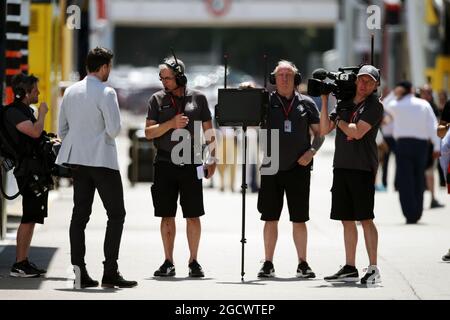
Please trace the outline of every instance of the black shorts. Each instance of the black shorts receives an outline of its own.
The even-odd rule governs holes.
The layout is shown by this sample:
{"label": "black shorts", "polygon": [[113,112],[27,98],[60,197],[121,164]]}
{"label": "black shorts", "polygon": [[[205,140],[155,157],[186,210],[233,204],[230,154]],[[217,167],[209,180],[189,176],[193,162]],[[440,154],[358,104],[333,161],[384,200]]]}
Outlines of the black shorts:
{"label": "black shorts", "polygon": [[337,169],[335,168],[333,172],[332,198],[331,219],[345,221],[359,221],[371,219],[374,219],[374,200],[375,188],[374,186],[375,178],[373,173],[368,171],[345,169]]}
{"label": "black shorts", "polygon": [[155,171],[154,182],[151,188],[152,199],[156,217],[176,217],[178,195],[180,195],[180,204],[182,208],[184,218],[194,218],[204,215],[203,196],[202,180],[197,178],[196,165],[191,164],[182,166],[178,166],[169,162],[161,161],[155,162]]}
{"label": "black shorts", "polygon": [[274,175],[261,175],[261,186],[258,195],[258,210],[261,214],[261,220],[266,221],[279,221],[283,206],[284,194],[286,191],[286,195],[290,218],[290,221],[298,223],[309,221],[309,202],[310,186],[311,166],[306,167],[298,165],[292,169],[284,171],[280,171]]}
{"label": "black shorts", "polygon": [[22,216],[21,223],[34,223],[43,224],[45,219],[48,214],[48,192],[44,192],[41,196],[37,197],[35,195],[29,188],[28,186],[23,186],[25,179],[22,177],[16,177],[17,183],[21,189],[22,201],[22,208],[23,212]]}

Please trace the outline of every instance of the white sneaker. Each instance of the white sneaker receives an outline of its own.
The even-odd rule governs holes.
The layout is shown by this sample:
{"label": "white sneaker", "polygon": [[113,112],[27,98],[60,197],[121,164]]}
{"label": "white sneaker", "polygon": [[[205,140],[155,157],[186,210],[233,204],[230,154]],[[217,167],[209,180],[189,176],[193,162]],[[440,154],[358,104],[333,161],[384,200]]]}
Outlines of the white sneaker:
{"label": "white sneaker", "polygon": [[379,270],[377,266],[375,265],[370,265],[368,268],[363,270],[363,271],[367,273],[361,278],[361,284],[374,284],[381,283],[381,278]]}

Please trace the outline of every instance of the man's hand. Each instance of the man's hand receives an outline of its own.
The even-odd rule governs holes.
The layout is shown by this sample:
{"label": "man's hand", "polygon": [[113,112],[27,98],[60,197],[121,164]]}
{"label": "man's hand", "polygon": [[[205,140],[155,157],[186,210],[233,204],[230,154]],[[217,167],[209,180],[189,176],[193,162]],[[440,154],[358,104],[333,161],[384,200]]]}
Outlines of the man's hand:
{"label": "man's hand", "polygon": [[189,118],[185,116],[183,115],[185,114],[178,114],[173,118],[172,119],[172,128],[174,129],[178,129],[185,128],[189,122]]}
{"label": "man's hand", "polygon": [[434,159],[438,159],[441,155],[439,151],[434,151],[432,155],[433,160]]}
{"label": "man's hand", "polygon": [[307,150],[297,161],[297,163],[302,166],[307,166],[312,160],[314,155],[312,151],[311,150]]}
{"label": "man's hand", "polygon": [[44,102],[42,102],[39,107],[38,110],[39,114],[42,114],[43,116],[47,114],[48,112],[48,105]]}
{"label": "man's hand", "polygon": [[214,173],[216,168],[216,164],[214,161],[214,163],[207,165],[206,164],[207,173],[208,173],[206,177],[208,179],[213,176]]}

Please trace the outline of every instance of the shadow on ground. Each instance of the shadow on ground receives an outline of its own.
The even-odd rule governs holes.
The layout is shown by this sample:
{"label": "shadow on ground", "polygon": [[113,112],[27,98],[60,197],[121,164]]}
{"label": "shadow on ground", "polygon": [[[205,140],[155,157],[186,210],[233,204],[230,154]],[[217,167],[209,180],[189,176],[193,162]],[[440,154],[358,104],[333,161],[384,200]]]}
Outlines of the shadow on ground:
{"label": "shadow on ground", "polygon": [[[10,270],[15,260],[16,254],[16,247],[12,245],[4,246],[0,246],[0,274],[2,278],[0,282],[0,290],[32,290],[39,289],[44,281],[67,281],[67,278],[51,277],[45,277],[45,275],[37,278],[14,278],[9,276]],[[47,270],[51,261],[56,253],[57,248],[51,247],[31,247],[29,260],[35,263],[39,267]]]}

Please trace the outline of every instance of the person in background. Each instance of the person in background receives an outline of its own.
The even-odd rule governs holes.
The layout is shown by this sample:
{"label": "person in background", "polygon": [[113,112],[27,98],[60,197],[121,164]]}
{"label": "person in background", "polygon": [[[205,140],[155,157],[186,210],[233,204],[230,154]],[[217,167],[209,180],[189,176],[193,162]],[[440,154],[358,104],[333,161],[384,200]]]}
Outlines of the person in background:
{"label": "person in background", "polygon": [[394,130],[393,134],[397,144],[396,148],[397,174],[399,196],[402,209],[407,224],[415,224],[421,219],[423,211],[423,195],[425,188],[425,172],[430,140],[433,144],[433,158],[439,157],[440,143],[439,139],[436,133],[437,125],[437,121],[432,108],[426,100],[415,97],[412,92],[412,84],[408,81],[403,81],[398,83],[395,89],[396,91],[397,99],[392,101],[386,106],[386,110],[394,120]]}
{"label": "person in background", "polygon": [[[425,173],[427,190],[429,190],[431,194],[431,198],[430,209],[445,207],[436,199],[435,192],[435,184],[434,173],[435,167],[439,168],[441,166],[437,165],[437,160],[433,157],[433,145],[430,140],[428,148],[428,155],[426,169]],[[433,93],[432,89],[430,85],[426,84],[419,89],[420,98],[426,100],[430,105],[437,120],[438,120],[440,116],[438,108],[434,101]]]}

